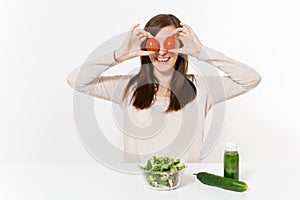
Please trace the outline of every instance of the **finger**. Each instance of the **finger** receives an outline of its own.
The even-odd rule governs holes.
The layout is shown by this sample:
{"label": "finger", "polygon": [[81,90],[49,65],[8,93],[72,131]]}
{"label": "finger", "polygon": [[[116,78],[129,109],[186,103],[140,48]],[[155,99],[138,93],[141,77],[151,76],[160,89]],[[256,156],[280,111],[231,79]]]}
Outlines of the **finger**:
{"label": "finger", "polygon": [[188,28],[184,27],[183,28],[182,33],[189,34],[191,34],[190,30]]}
{"label": "finger", "polygon": [[138,55],[141,56],[148,56],[155,53],[154,51],[142,51],[142,50],[138,52]]}
{"label": "finger", "polygon": [[140,24],[138,23],[134,25],[130,28],[130,31],[134,31]]}
{"label": "finger", "polygon": [[137,35],[142,34],[142,30],[140,29],[135,29],[133,32],[133,34],[137,36]]}
{"label": "finger", "polygon": [[189,35],[189,31],[184,27],[183,27],[179,29],[178,32],[179,33],[183,33],[187,35],[188,33]]}
{"label": "finger", "polygon": [[146,36],[142,33],[138,33],[137,36],[140,40],[142,37],[144,37]]}
{"label": "finger", "polygon": [[177,48],[179,49],[173,49],[167,51],[169,52],[177,54],[185,52],[184,51],[184,49],[182,48]]}
{"label": "finger", "polygon": [[175,34],[183,30],[183,28],[181,27],[176,28],[173,32],[172,30],[171,34]]}
{"label": "finger", "polygon": [[153,34],[149,33],[151,32],[145,31],[147,35],[148,38],[152,38],[155,37],[151,35]]}
{"label": "finger", "polygon": [[152,36],[152,34],[144,30],[143,30],[139,32],[137,36],[138,36],[140,40],[141,37],[154,38],[154,36]]}
{"label": "finger", "polygon": [[143,29],[139,29],[139,32],[145,35],[146,36],[151,36],[151,34],[145,30]]}
{"label": "finger", "polygon": [[184,23],[183,24],[189,32],[190,33],[192,37],[197,37],[197,35],[196,34],[190,26]]}
{"label": "finger", "polygon": [[148,37],[145,37],[145,36],[141,38],[140,39],[141,42],[145,41]]}
{"label": "finger", "polygon": [[182,28],[178,28],[176,29],[170,33],[172,34],[170,35],[174,36],[179,35],[179,34],[182,30]]}
{"label": "finger", "polygon": [[135,34],[146,34],[146,32],[142,29],[136,29],[135,32]]}
{"label": "finger", "polygon": [[182,45],[187,44],[195,43],[197,41],[195,40],[189,36],[183,35],[181,35],[177,38],[184,44]]}
{"label": "finger", "polygon": [[178,53],[178,49],[172,49],[167,51],[170,53],[178,54],[176,53]]}
{"label": "finger", "polygon": [[193,33],[193,31],[191,27],[186,24],[181,22],[180,24],[183,26],[183,30],[187,32],[188,33]]}
{"label": "finger", "polygon": [[192,31],[192,28],[188,25],[182,22],[179,24],[181,25],[187,29],[187,30]]}
{"label": "finger", "polygon": [[187,38],[189,35],[186,33],[181,32],[177,35],[179,35],[179,40],[181,36],[181,39],[183,37]]}

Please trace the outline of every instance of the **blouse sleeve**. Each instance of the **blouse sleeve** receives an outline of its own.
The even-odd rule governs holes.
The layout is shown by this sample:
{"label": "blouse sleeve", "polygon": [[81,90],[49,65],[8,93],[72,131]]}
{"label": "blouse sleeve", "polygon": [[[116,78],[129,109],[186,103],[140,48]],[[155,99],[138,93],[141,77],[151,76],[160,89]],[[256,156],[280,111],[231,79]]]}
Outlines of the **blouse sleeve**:
{"label": "blouse sleeve", "polygon": [[252,68],[243,63],[230,58],[219,52],[209,48],[204,45],[197,59],[208,63],[216,67],[220,70],[227,74],[226,76],[209,76],[203,77],[203,81],[204,81],[208,90],[209,97],[208,98],[209,103],[208,107],[211,108],[213,105],[232,98],[247,92],[254,88],[259,84],[261,80],[261,76]]}
{"label": "blouse sleeve", "polygon": [[122,100],[124,89],[126,87],[126,83],[129,79],[129,77],[124,75],[108,76],[101,76],[102,73],[107,70],[111,67],[117,65],[119,62],[114,61],[113,52],[110,52],[105,55],[96,58],[92,60],[85,63],[71,72],[67,77],[67,82],[71,87],[77,91],[93,96],[107,100],[112,101],[119,104]]}

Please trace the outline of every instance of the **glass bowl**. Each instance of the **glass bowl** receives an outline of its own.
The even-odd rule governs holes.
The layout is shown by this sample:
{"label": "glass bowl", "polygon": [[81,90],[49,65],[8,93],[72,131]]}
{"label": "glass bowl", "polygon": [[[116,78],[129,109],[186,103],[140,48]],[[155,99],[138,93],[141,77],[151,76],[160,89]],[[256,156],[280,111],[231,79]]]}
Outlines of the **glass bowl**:
{"label": "glass bowl", "polygon": [[142,170],[143,174],[143,177],[146,184],[150,189],[161,190],[172,190],[178,187],[179,186],[184,173],[187,167],[187,165],[185,165],[185,168],[181,170],[177,171],[169,172],[171,171],[152,171]]}

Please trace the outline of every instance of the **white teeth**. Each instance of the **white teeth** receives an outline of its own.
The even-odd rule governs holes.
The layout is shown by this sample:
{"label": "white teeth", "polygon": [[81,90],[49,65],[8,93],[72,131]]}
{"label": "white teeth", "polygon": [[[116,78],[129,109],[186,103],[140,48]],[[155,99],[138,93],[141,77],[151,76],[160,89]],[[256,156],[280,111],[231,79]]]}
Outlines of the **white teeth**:
{"label": "white teeth", "polygon": [[169,58],[158,58],[156,59],[160,62],[165,62],[169,60]]}

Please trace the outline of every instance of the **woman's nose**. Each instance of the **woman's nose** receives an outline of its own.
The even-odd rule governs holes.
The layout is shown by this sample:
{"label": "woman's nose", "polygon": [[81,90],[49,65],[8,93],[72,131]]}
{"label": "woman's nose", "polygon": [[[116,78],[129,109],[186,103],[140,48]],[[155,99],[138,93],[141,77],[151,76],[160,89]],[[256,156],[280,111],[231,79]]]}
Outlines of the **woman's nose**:
{"label": "woman's nose", "polygon": [[159,49],[159,53],[160,55],[164,55],[167,54],[168,51],[163,47]]}

